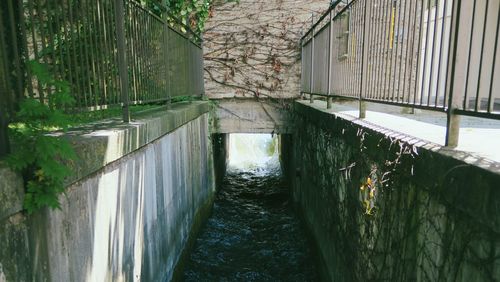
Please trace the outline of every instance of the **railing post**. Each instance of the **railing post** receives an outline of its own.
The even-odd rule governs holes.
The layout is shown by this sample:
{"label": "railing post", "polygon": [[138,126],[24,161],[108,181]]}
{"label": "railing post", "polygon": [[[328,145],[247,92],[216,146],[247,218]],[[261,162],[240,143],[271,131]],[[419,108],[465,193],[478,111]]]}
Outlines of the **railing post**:
{"label": "railing post", "polygon": [[359,95],[359,118],[362,119],[366,117],[366,105],[364,101],[364,97],[366,97],[367,90],[368,64],[369,59],[368,56],[369,48],[366,46],[370,43],[368,41],[367,28],[370,24],[371,16],[371,9],[372,1],[364,1],[364,12],[363,33],[362,62],[361,85],[361,89]]}
{"label": "railing post", "polygon": [[125,9],[124,8],[124,0],[115,0],[115,13],[116,25],[117,47],[118,65],[121,88],[122,110],[122,116],[124,122],[130,122],[129,101],[129,90],[128,67],[126,53],[125,25],[124,20]]}
{"label": "railing post", "polygon": [[459,108],[464,96],[465,90],[465,82],[467,78],[467,72],[466,68],[458,67],[467,65],[467,59],[470,46],[467,40],[470,35],[469,31],[465,28],[461,29],[460,26],[467,27],[471,25],[471,18],[467,16],[461,17],[461,11],[473,11],[473,1],[467,1],[455,0],[453,3],[451,26],[450,50],[448,60],[450,73],[448,76],[446,88],[448,97],[447,120],[446,136],[445,145],[452,148],[458,146],[460,126],[460,116],[455,113],[455,109]]}
{"label": "railing post", "polygon": [[[0,103],[0,158],[6,155],[10,152],[10,144],[8,136],[8,125],[9,123],[5,105],[2,105],[2,103]],[[0,97],[0,99],[4,99],[4,97]],[[5,89],[0,89],[1,92]]]}
{"label": "railing post", "polygon": [[6,45],[4,40],[5,34],[3,14],[4,13],[2,5],[6,4],[0,4],[0,71],[0,157],[6,156],[10,151],[10,145],[8,135],[8,112],[11,107],[13,102],[10,98],[11,92],[11,87],[9,87],[9,80],[7,62],[3,60],[7,54],[6,49]]}
{"label": "railing post", "polygon": [[327,88],[327,109],[331,109],[332,105],[331,88],[331,74],[332,54],[332,45],[333,47],[332,41],[333,37],[332,16],[332,10],[330,10],[329,15],[329,28],[328,57],[328,67]]}
{"label": "railing post", "polygon": [[314,47],[315,36],[315,32],[313,27],[314,25],[314,13],[312,13],[312,19],[311,17],[312,24],[312,28],[311,51],[311,65],[310,84],[310,103],[314,103],[313,91],[314,81],[313,83],[314,77],[314,51],[315,45]]}

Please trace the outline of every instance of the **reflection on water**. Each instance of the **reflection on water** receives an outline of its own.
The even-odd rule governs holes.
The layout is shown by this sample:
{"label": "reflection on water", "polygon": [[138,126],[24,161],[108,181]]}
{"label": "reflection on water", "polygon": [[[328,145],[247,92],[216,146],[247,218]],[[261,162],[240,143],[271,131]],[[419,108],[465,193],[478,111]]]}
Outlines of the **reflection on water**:
{"label": "reflection on water", "polygon": [[[184,274],[185,281],[314,281],[318,279],[314,260],[303,229],[292,210],[287,188],[281,178],[277,153],[276,139],[271,138],[256,140],[246,136],[240,139],[232,139],[230,156],[231,165],[216,198],[213,214],[198,238]],[[248,158],[234,154],[235,152],[247,154]],[[247,147],[248,144],[255,147]],[[242,146],[243,141],[246,145]]]}

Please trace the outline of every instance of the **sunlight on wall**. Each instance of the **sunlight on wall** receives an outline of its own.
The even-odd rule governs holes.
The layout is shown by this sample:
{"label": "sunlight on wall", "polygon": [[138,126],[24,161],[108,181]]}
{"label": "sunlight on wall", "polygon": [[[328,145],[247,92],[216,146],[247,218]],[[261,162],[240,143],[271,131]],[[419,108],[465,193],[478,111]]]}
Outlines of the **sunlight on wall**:
{"label": "sunlight on wall", "polygon": [[273,167],[279,167],[279,151],[278,147],[279,142],[277,136],[273,136],[269,134],[230,134],[229,155],[229,168],[238,169],[251,169]]}

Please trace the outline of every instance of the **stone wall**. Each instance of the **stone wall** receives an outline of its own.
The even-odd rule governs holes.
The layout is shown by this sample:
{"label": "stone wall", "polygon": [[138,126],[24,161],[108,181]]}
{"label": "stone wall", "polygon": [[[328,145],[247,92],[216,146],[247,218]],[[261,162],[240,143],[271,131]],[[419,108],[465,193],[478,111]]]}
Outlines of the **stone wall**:
{"label": "stone wall", "polygon": [[[101,143],[102,136],[107,136],[104,151],[108,157],[117,157],[113,162],[105,156],[100,157],[111,162],[100,163],[104,166],[71,184],[60,198],[61,210],[42,210],[30,216],[19,210],[21,204],[5,205],[22,197],[22,185],[17,177],[2,168],[0,183],[2,206],[0,237],[0,281],[167,281],[171,279],[175,268],[193,232],[208,215],[212,205],[215,188],[214,169],[207,103],[194,103],[176,106],[171,110],[153,113],[127,126],[113,126],[89,132],[82,130],[80,136],[75,132],[72,138],[80,158],[80,162],[84,162],[90,151],[100,152],[101,146],[85,147]],[[6,198],[2,195],[18,195],[5,191],[21,191],[21,196]],[[92,164],[96,160],[86,160]]]}
{"label": "stone wall", "polygon": [[303,215],[306,223],[317,244],[323,263],[323,275],[326,281],[496,281],[500,279],[500,176],[499,164],[480,167],[481,160],[467,154],[453,151],[409,137],[402,136],[356,119],[349,119],[316,109],[298,101],[295,105],[296,129],[293,139],[283,143],[284,150],[292,155],[292,163],[287,174],[293,187],[293,198]]}
{"label": "stone wall", "polygon": [[216,1],[204,34],[204,49],[206,93],[211,98],[258,97],[288,98],[298,96],[300,92],[299,82],[300,78],[300,52],[299,43],[302,33],[306,32],[310,26],[312,12],[317,17],[329,7],[329,1],[323,0],[310,0],[306,1],[288,0],[241,0],[239,1]]}

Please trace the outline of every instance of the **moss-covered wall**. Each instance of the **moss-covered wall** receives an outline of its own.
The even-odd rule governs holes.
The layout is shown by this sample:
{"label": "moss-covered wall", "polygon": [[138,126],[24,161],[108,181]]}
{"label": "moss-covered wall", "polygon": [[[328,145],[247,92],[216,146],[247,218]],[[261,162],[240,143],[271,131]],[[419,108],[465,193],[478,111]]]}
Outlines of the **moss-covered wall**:
{"label": "moss-covered wall", "polygon": [[471,156],[462,155],[409,138],[391,138],[388,132],[365,124],[358,120],[350,121],[319,110],[298,101],[294,106],[296,131],[292,142],[284,143],[284,150],[292,154],[291,172],[287,174],[292,184],[293,196],[317,244],[323,263],[324,279],[334,281],[498,281],[500,276],[500,174],[492,169],[485,169],[461,160]]}

